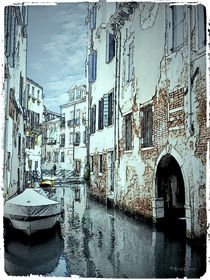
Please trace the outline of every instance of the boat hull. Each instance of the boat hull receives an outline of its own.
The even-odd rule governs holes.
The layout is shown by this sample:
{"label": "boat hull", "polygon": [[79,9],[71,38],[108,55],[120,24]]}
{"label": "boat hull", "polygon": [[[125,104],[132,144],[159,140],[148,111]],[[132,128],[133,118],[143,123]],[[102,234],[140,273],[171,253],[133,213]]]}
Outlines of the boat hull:
{"label": "boat hull", "polygon": [[25,233],[30,236],[31,235],[39,231],[46,230],[52,228],[56,223],[57,222],[60,215],[61,214],[53,216],[41,218],[41,219],[30,220],[24,221],[26,220],[18,220],[14,218],[10,218],[11,223],[13,228],[19,230],[23,231]]}

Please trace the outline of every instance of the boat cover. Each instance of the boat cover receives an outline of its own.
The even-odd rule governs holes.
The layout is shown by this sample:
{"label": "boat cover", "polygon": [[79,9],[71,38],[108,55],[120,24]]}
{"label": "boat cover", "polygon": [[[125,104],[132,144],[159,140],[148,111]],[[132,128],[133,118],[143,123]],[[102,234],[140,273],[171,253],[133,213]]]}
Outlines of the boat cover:
{"label": "boat cover", "polygon": [[34,217],[38,216],[42,217],[54,215],[61,213],[61,203],[49,199],[32,189],[26,189],[24,192],[17,196],[7,201],[4,206],[4,212],[5,216],[9,215],[10,216],[21,216]]}

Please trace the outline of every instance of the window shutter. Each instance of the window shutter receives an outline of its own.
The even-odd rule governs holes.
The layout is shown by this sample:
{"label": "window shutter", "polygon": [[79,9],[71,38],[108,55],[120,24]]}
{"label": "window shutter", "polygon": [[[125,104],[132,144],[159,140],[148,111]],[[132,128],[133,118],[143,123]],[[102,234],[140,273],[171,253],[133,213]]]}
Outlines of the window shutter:
{"label": "window shutter", "polygon": [[93,80],[93,70],[92,72],[93,66],[93,56],[91,53],[89,56],[89,66],[88,70],[89,74],[89,82],[92,82]]}
{"label": "window shutter", "polygon": [[97,65],[97,53],[94,49],[93,54],[93,81],[97,80],[96,79],[96,75]]}
{"label": "window shutter", "polygon": [[203,5],[199,4],[197,7],[198,26],[198,48],[205,46],[206,42],[206,12],[205,8],[206,9]]}
{"label": "window shutter", "polygon": [[109,96],[110,95],[106,94],[104,96],[104,109],[103,120],[104,126],[108,126],[108,122],[109,110]]}
{"label": "window shutter", "polygon": [[109,33],[109,61],[111,61],[115,55],[115,43],[114,36],[113,35]]}
{"label": "window shutter", "polygon": [[94,6],[91,11],[90,20],[90,29],[92,29],[92,30],[96,28],[96,7]]}
{"label": "window shutter", "polygon": [[93,108],[90,108],[90,134],[94,133],[93,132]]}
{"label": "window shutter", "polygon": [[111,125],[113,122],[113,92],[111,92],[108,97],[108,125]]}
{"label": "window shutter", "polygon": [[15,23],[15,19],[12,14],[12,9],[11,12],[11,23],[10,28],[11,32],[10,37],[10,47],[9,56],[8,60],[11,67],[13,68],[14,66],[14,58],[15,42],[15,29],[16,25]]}
{"label": "window shutter", "polygon": [[131,81],[132,77],[132,73],[133,59],[133,44],[132,42],[129,46],[129,50],[128,63],[128,81]]}
{"label": "window shutter", "polygon": [[96,106],[94,106],[93,109],[93,133],[95,133],[96,125]]}

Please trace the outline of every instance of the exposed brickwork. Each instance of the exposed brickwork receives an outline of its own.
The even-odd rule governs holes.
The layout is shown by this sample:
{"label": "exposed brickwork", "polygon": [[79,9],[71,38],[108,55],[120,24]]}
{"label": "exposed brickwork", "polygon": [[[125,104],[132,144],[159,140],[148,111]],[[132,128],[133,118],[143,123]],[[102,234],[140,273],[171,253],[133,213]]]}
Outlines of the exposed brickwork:
{"label": "exposed brickwork", "polygon": [[184,88],[177,90],[173,92],[169,93],[169,110],[175,109],[180,107],[184,106]]}
{"label": "exposed brickwork", "polygon": [[202,77],[204,78],[198,80],[196,84],[196,101],[198,105],[197,107],[196,114],[196,120],[198,124],[198,130],[199,132],[197,136],[195,156],[201,159],[202,163],[205,164],[206,162],[207,141],[207,131],[206,120],[207,122],[206,115],[206,94],[205,87],[202,85],[205,85],[205,77]]}
{"label": "exposed brickwork", "polygon": [[[172,127],[183,126],[184,124],[185,119],[184,108],[184,94],[185,96],[184,88],[181,89],[170,93],[169,94],[169,125],[170,129]],[[173,111],[174,110],[176,111]]]}
{"label": "exposed brickwork", "polygon": [[106,195],[106,186],[107,168],[107,154],[105,153],[102,154],[102,158],[103,164],[102,168],[102,172],[99,176],[99,155],[100,154],[96,153],[94,155],[94,171],[92,175],[93,180],[91,180],[90,188],[94,195],[105,199]]}

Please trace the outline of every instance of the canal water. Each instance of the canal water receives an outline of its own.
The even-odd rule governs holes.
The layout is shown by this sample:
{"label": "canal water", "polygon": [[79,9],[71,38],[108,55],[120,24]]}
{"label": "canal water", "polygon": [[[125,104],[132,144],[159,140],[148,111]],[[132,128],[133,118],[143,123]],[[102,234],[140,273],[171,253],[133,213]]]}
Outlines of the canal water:
{"label": "canal water", "polygon": [[5,236],[5,270],[8,275],[19,276],[23,276],[32,274],[36,275],[64,277],[75,275],[82,277],[113,278],[171,278],[182,277],[197,278],[203,275],[206,269],[206,254],[204,249],[199,249],[187,243],[183,237],[178,234],[178,231],[173,234],[159,230],[155,227],[142,222],[132,217],[126,215],[117,209],[108,208],[100,203],[88,197],[85,185],[62,185],[55,188],[48,193],[51,198],[61,202],[64,208],[64,212],[59,226],[54,229],[35,236],[31,239],[26,238],[22,233],[10,230]]}

